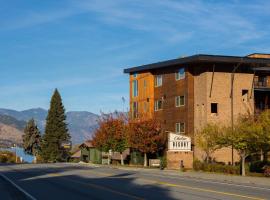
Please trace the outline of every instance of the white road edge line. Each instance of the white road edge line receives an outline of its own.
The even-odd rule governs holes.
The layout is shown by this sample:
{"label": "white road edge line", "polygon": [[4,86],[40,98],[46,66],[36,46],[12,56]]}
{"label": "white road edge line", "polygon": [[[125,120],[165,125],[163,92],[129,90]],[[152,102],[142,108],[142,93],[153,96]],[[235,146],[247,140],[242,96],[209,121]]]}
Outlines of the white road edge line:
{"label": "white road edge line", "polygon": [[0,173],[0,176],[4,178],[4,179],[10,183],[20,191],[26,195],[26,196],[32,200],[37,200],[37,199],[23,189],[11,180],[6,176],[4,174]]}

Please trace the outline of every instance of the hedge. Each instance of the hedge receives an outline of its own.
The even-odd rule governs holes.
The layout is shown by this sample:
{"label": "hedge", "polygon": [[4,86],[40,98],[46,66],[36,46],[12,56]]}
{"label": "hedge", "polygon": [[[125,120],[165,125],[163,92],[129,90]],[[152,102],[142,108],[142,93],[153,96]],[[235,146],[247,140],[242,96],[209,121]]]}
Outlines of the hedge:
{"label": "hedge", "polygon": [[204,163],[198,160],[195,160],[193,163],[193,167],[195,171],[215,172],[221,173],[232,174],[240,174],[240,167],[239,165],[235,166],[230,165],[226,165],[218,163]]}

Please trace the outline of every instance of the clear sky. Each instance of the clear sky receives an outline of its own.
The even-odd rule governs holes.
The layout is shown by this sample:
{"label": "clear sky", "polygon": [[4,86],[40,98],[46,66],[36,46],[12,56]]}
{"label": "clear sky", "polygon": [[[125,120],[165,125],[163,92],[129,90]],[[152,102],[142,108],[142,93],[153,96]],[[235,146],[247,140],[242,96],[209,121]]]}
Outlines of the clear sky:
{"label": "clear sky", "polygon": [[234,55],[245,55],[255,52],[270,53],[270,1],[229,0],[223,1],[211,0],[207,1],[179,0],[0,0],[0,107],[20,110],[37,107],[48,108],[50,97],[54,88],[58,88],[62,95],[66,110],[84,110],[96,113],[112,111],[116,109],[123,110],[122,96],[128,100],[128,75],[122,73],[125,67],[133,66],[200,53]]}

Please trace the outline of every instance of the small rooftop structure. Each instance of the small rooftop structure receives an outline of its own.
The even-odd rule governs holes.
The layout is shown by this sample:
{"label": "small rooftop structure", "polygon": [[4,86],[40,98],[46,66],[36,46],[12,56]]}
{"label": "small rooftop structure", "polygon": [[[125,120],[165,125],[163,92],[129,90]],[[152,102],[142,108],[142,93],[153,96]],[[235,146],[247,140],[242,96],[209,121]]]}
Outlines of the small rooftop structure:
{"label": "small rooftop structure", "polygon": [[91,140],[88,140],[86,141],[79,146],[79,148],[86,147],[90,148],[94,148],[94,147]]}
{"label": "small rooftop structure", "polygon": [[254,54],[250,54],[245,57],[256,58],[263,58],[270,59],[270,54],[258,53],[252,53]]}
{"label": "small rooftop structure", "polygon": [[81,150],[76,151],[72,156],[71,154],[71,158],[80,158],[81,156]]}

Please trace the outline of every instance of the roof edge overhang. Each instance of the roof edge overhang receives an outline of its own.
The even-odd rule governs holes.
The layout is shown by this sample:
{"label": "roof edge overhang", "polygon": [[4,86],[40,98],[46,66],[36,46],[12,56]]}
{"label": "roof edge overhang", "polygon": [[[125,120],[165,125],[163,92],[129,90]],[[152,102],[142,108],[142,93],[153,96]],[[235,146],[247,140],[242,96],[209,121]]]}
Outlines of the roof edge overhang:
{"label": "roof edge overhang", "polygon": [[187,57],[169,60],[150,64],[134,67],[124,69],[124,73],[134,73],[138,72],[145,71],[162,68],[181,64],[185,64],[198,63],[198,62],[203,63],[229,63],[236,64],[240,63],[247,64],[251,64],[259,66],[263,65],[264,66],[268,64],[270,64],[270,59],[264,58],[256,58],[233,56],[215,55],[199,54]]}

